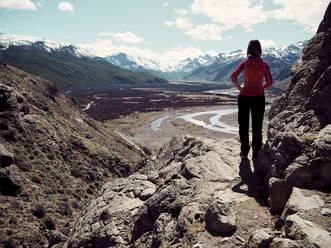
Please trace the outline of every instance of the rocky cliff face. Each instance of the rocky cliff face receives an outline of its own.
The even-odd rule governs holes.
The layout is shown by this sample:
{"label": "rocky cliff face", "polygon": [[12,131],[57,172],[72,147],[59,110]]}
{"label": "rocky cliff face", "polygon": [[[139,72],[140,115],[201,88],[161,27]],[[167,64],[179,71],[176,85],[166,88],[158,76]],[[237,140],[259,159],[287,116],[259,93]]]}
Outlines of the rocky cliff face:
{"label": "rocky cliff face", "polygon": [[[268,139],[260,155],[256,168],[261,176],[266,175],[266,182],[269,193],[268,203],[272,213],[281,213],[281,219],[285,224],[286,236],[296,240],[306,240],[306,247],[327,247],[331,246],[330,235],[330,223],[330,213],[331,169],[331,107],[330,102],[331,90],[331,4],[329,4],[323,20],[318,29],[317,33],[307,44],[301,59],[296,62],[292,68],[291,82],[281,97],[273,103],[269,113],[270,123],[268,129]],[[305,197],[315,192],[327,200],[322,202]],[[316,206],[320,204],[321,209],[309,210],[311,204]],[[289,225],[297,230],[288,230]],[[307,191],[305,196],[303,192],[303,187]],[[320,221],[324,219],[324,225]]]}
{"label": "rocky cliff face", "polygon": [[59,94],[52,83],[1,63],[0,68],[0,247],[9,247],[47,247],[51,231],[57,230],[66,235],[86,202],[94,197],[104,183],[115,178],[129,175],[133,169],[143,158],[142,154],[131,147],[120,137],[105,128],[78,109],[73,100]]}
{"label": "rocky cliff face", "polygon": [[329,5],[322,22],[319,27],[317,34],[308,42],[305,48],[301,59],[296,62],[292,69],[291,83],[280,98],[273,103],[269,113],[270,123],[268,129],[268,139],[262,152],[258,167],[261,172],[268,173],[270,197],[269,203],[272,211],[277,212],[281,212],[289,196],[292,186],[325,188],[330,190],[331,178],[331,107],[330,103],[331,91],[331,28],[330,24],[331,16],[331,6]]}

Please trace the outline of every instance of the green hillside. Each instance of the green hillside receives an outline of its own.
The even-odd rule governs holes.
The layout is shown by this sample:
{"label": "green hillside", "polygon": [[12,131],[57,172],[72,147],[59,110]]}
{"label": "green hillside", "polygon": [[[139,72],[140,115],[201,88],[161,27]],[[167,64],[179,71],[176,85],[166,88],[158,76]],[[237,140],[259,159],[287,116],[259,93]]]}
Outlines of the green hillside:
{"label": "green hillside", "polygon": [[153,83],[168,83],[165,79],[160,78],[146,72],[134,72],[123,69],[113,65],[109,62],[101,58],[96,57],[92,58],[86,57],[79,57],[74,55],[74,46],[68,46],[61,50],[49,52],[43,48],[42,43],[36,43],[32,46],[11,46],[5,50],[0,50],[0,61],[4,62],[25,71],[52,81],[60,90],[64,90],[72,88],[79,88],[92,87],[90,88],[106,87],[111,84],[130,84]]}

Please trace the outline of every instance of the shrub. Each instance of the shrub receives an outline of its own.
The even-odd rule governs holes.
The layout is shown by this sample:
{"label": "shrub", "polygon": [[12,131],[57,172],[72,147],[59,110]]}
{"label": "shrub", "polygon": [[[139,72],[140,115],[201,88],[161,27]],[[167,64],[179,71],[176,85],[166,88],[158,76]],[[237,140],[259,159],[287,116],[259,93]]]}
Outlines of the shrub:
{"label": "shrub", "polygon": [[166,212],[172,215],[177,217],[179,214],[181,210],[181,205],[179,201],[175,200],[171,202],[165,200],[160,203],[161,212]]}
{"label": "shrub", "polygon": [[47,229],[50,230],[55,230],[55,224],[53,220],[49,217],[47,217],[46,219],[45,217],[44,223]]}
{"label": "shrub", "polygon": [[43,205],[39,204],[38,204],[33,211],[34,216],[36,216],[38,218],[43,218],[45,216],[46,212],[46,211]]}
{"label": "shrub", "polygon": [[49,194],[48,196],[49,200],[53,201],[57,201],[58,199],[58,198],[56,194]]}

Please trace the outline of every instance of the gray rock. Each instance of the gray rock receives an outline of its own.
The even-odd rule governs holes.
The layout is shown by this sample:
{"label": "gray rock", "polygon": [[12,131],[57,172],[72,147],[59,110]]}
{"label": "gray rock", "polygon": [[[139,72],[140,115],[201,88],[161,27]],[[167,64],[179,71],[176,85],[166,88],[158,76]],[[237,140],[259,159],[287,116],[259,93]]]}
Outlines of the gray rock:
{"label": "gray rock", "polygon": [[130,248],[135,248],[150,247],[152,246],[153,238],[153,231],[150,231],[145,233],[130,246]]}
{"label": "gray rock", "polygon": [[202,216],[202,213],[199,208],[199,204],[197,202],[193,202],[183,207],[178,218],[178,226],[184,231],[186,231],[190,225],[191,226],[195,221],[200,221]]}
{"label": "gray rock", "polygon": [[282,212],[289,197],[290,197],[291,191],[291,186],[284,180],[276,178],[272,177],[274,178],[270,178],[268,186],[269,194],[269,201],[268,199],[270,211],[273,213],[277,213]]}
{"label": "gray rock", "polygon": [[268,248],[273,239],[273,237],[269,234],[270,230],[256,230],[250,237],[246,244],[245,248]]}
{"label": "gray rock", "polygon": [[331,242],[331,238],[330,233],[325,230],[321,227],[310,221],[305,220],[301,218],[298,214],[294,214],[287,217],[285,221],[285,232],[287,237],[291,239],[304,241],[307,245],[311,245],[315,247],[326,248],[330,247]]}
{"label": "gray rock", "polygon": [[0,167],[6,167],[11,165],[14,161],[14,155],[7,150],[1,143],[0,145]]}
{"label": "gray rock", "polygon": [[321,214],[324,216],[331,216],[331,209],[329,208],[324,208],[321,210]]}
{"label": "gray rock", "polygon": [[314,209],[319,209],[323,207],[324,203],[320,196],[316,195],[316,194],[309,197],[305,197],[301,189],[294,187],[292,191],[291,195],[284,209],[284,210],[282,215],[284,219],[287,215],[296,213],[297,212],[305,212]]}
{"label": "gray rock", "polygon": [[25,97],[24,97],[16,90],[12,87],[0,83],[0,96],[1,106],[0,110],[3,111],[12,111],[14,115],[22,112],[23,114],[27,114],[29,113],[29,109],[27,105]]}
{"label": "gray rock", "polygon": [[153,233],[153,240],[151,248],[152,247],[160,247],[162,243],[163,244],[171,244],[179,237],[179,233],[177,231],[177,222],[175,218],[173,218],[170,214],[166,213],[162,213],[158,218],[155,223]]}
{"label": "gray rock", "polygon": [[159,175],[157,171],[153,170],[149,172],[148,175],[148,180],[155,184],[157,183],[159,179]]}
{"label": "gray rock", "polygon": [[205,218],[206,224],[206,229],[212,233],[218,235],[223,234],[230,233],[236,230],[236,219],[235,212],[225,203],[220,200],[215,200],[214,202],[209,205],[207,209]]}
{"label": "gray rock", "polygon": [[276,238],[278,237],[274,238],[269,247],[270,248],[300,248],[303,246],[301,246],[295,241],[289,239],[283,238]]}
{"label": "gray rock", "polygon": [[16,196],[22,191],[22,184],[20,179],[18,175],[15,174],[17,173],[10,171],[12,170],[0,168],[0,191],[3,195]]}
{"label": "gray rock", "polygon": [[193,245],[192,248],[203,248],[203,245],[199,243],[197,243]]}
{"label": "gray rock", "polygon": [[140,195],[140,199],[142,200],[146,200],[150,197],[155,193],[156,189],[155,187],[151,187],[149,188],[148,188],[142,191]]}
{"label": "gray rock", "polygon": [[[155,186],[154,184],[147,180],[147,176],[139,174],[133,174],[126,178],[119,178],[110,183],[105,184],[101,190],[98,198],[92,200],[85,210],[84,213],[74,228],[73,233],[66,242],[65,247],[71,248],[80,247],[89,247],[90,244],[93,247],[125,246],[130,241],[132,234],[132,226],[134,222],[134,216],[137,214],[139,207],[143,206],[144,201],[134,196],[132,192],[138,188],[143,192],[144,190]],[[153,222],[150,228],[153,229]],[[144,226],[139,226],[143,230]]]}
{"label": "gray rock", "polygon": [[331,124],[325,126],[318,134],[313,144],[312,144],[314,148],[321,152],[321,153],[326,154],[329,159],[331,159]]}
{"label": "gray rock", "polygon": [[305,156],[299,156],[294,162],[288,165],[284,172],[285,176],[285,180],[290,184],[298,187],[312,182],[312,170],[307,167],[311,164],[310,163],[309,159]]}
{"label": "gray rock", "polygon": [[60,232],[58,231],[53,231],[50,233],[50,237],[48,241],[49,241],[49,247],[52,247],[53,248],[56,244],[63,243],[69,238]]}

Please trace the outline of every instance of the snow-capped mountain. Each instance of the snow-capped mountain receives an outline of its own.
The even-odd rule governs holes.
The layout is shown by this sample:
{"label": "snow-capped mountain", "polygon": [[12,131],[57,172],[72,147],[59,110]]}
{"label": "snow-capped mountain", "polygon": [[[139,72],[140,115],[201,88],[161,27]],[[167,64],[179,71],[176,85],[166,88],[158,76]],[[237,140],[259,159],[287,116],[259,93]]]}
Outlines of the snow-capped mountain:
{"label": "snow-capped mountain", "polygon": [[159,73],[174,73],[178,72],[189,73],[203,64],[207,63],[212,57],[208,54],[200,56],[196,58],[187,58],[178,62],[177,64],[173,65],[164,65],[159,61],[146,58],[139,56],[131,56],[124,53],[120,53],[111,56],[107,56],[106,59],[113,64],[125,69],[136,71],[156,71]]}
{"label": "snow-capped mountain", "polygon": [[158,70],[159,66],[159,64],[155,61],[153,61],[147,58],[139,57],[128,56],[128,55],[124,53],[120,53],[115,55],[106,57],[107,60],[113,64],[125,69],[130,70],[137,71],[154,70]]}
{"label": "snow-capped mountain", "polygon": [[188,58],[179,62],[179,63],[171,68],[172,71],[180,72],[181,71],[186,73],[190,73],[197,68],[204,64],[209,62],[212,58],[213,57],[207,54],[206,55],[202,55],[196,58]]}
{"label": "snow-capped mountain", "polygon": [[73,55],[79,57],[88,57],[92,58],[97,57],[91,54],[86,50],[82,48],[67,44],[62,43],[58,43],[48,40],[36,37],[32,37],[19,35],[6,34],[0,33],[0,50],[7,50],[11,46],[17,46],[36,47],[40,49],[43,49],[49,53],[54,52],[61,52]]}
{"label": "snow-capped mountain", "polygon": [[[202,55],[196,58],[187,58],[172,66],[161,66],[159,62],[147,58],[131,56],[124,53],[122,53],[106,57],[107,60],[118,66],[129,70],[138,71],[148,71],[165,77],[169,79],[199,79],[215,81],[229,81],[229,75],[230,73],[240,61],[246,59],[247,55],[245,50],[240,49],[227,53],[220,53],[218,56]],[[263,59],[270,63],[276,80],[282,80],[289,77],[290,68],[295,61],[301,56],[305,42],[300,42],[286,46],[271,48],[267,48],[263,50]]]}
{"label": "snow-capped mountain", "polygon": [[[191,74],[184,78],[188,79],[216,81],[224,81],[222,82],[230,81],[230,75],[234,68],[242,61],[247,57],[245,50],[237,50],[230,53],[221,53],[217,56],[210,59],[207,63],[203,64],[199,67],[191,72]],[[268,48],[263,50],[262,58],[269,63],[273,77],[274,81],[281,81],[290,78],[290,70],[293,64],[301,55],[306,42],[300,42],[286,46],[272,48]]]}

